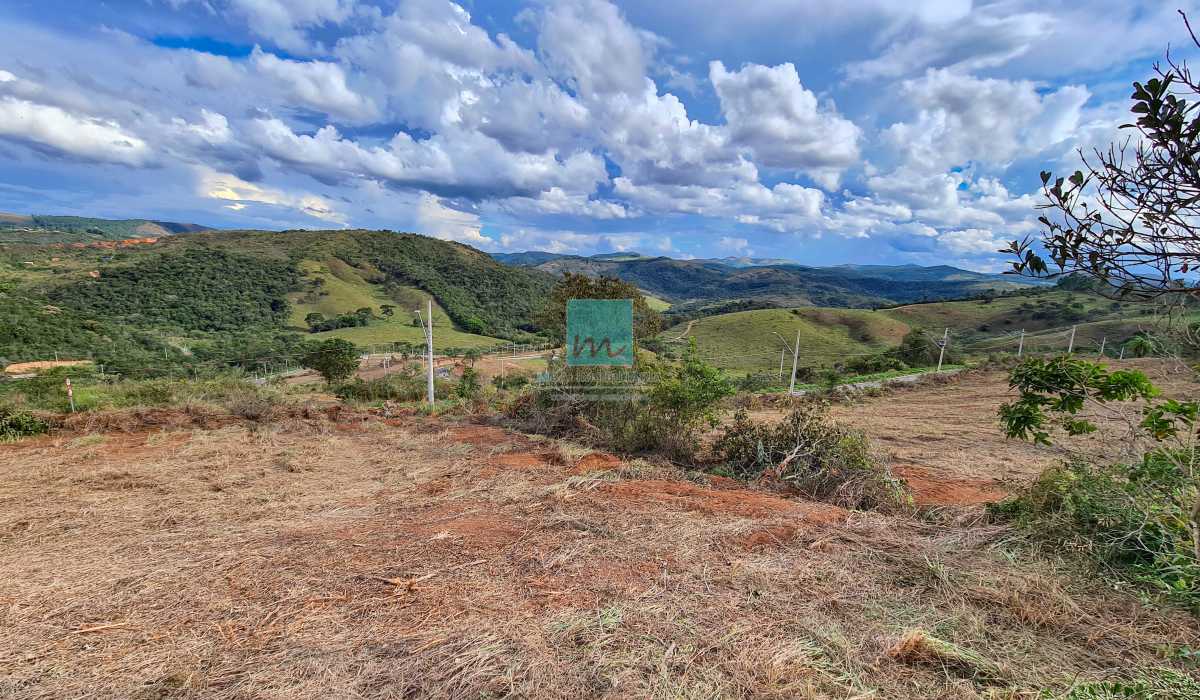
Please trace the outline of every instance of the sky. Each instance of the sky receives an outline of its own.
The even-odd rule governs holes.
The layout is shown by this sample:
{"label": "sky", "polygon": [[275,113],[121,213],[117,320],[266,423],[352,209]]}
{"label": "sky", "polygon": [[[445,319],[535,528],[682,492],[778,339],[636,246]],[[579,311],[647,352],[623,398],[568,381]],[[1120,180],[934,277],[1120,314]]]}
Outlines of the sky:
{"label": "sky", "polygon": [[226,228],[287,229],[379,228],[424,233],[494,252],[533,250],[585,254],[624,250],[679,258],[741,256],[785,258],[808,264],[949,264],[986,272],[1005,268],[1004,242],[1038,233],[1039,171],[1072,172],[1084,153],[1128,136],[1130,84],[1147,78],[1170,45],[1173,58],[1195,55],[1177,8],[1198,16],[1197,1],[1060,0],[856,0],[852,2],[685,0],[662,2],[591,0],[146,0],[4,0],[0,10],[0,211],[182,221]]}

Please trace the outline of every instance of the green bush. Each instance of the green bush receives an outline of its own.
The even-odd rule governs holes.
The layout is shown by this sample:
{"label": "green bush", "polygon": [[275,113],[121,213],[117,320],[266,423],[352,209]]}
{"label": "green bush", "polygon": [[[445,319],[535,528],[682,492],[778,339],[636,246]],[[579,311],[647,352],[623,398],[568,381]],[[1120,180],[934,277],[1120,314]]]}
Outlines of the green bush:
{"label": "green bush", "polygon": [[693,341],[679,364],[657,364],[645,367],[642,374],[613,368],[551,367],[552,382],[534,387],[511,403],[505,412],[527,431],[559,436],[573,436],[621,452],[659,452],[678,460],[691,460],[698,450],[700,427],[715,424],[715,409],[721,400],[735,392],[734,387],[721,371],[700,360]]}
{"label": "green bush", "polygon": [[763,392],[780,386],[782,382],[788,380],[781,380],[776,373],[766,372],[755,372],[739,378],[735,381],[736,387],[739,391],[746,392]]}
{"label": "green bush", "polygon": [[[405,402],[424,401],[427,397],[427,381],[424,375],[413,371],[401,371],[378,379],[364,380],[357,378],[336,386],[333,393],[344,401],[373,402],[386,401]],[[455,394],[458,384],[438,378],[435,382],[435,396],[442,400]]]}
{"label": "green bush", "polygon": [[528,374],[517,372],[506,372],[506,373],[493,376],[492,381],[493,386],[501,390],[514,390],[522,388],[530,383],[530,378]]}
{"label": "green bush", "polygon": [[827,404],[807,402],[797,407],[779,424],[769,424],[752,421],[744,410],[738,410],[731,425],[726,426],[713,445],[714,458],[726,470],[739,478],[754,479],[767,475],[791,485],[809,497],[852,508],[893,508],[907,504],[909,499],[903,486],[873,454],[867,438],[862,434],[839,424],[829,418]]}
{"label": "green bush", "polygon": [[1111,680],[1075,685],[1066,695],[1050,690],[1042,691],[1039,697],[1045,700],[1181,700],[1191,698],[1200,698],[1200,682],[1189,676],[1170,669],[1162,668],[1143,671],[1133,678],[1125,680]]}
{"label": "green bush", "polygon": [[481,389],[477,371],[472,367],[465,367],[459,381],[455,386],[454,393],[458,398],[467,399],[472,399],[478,396]]}
{"label": "green bush", "polygon": [[49,427],[46,422],[28,412],[15,410],[0,406],[0,442],[10,442],[22,437],[42,434],[48,431]]}
{"label": "green bush", "polygon": [[1180,464],[1195,464],[1198,456],[1157,449],[1145,455],[1141,463],[1100,466],[1077,460],[1046,471],[1025,491],[990,508],[994,515],[1017,522],[1043,541],[1088,555],[1117,577],[1138,583],[1150,591],[1200,614],[1200,562],[1195,553],[1189,512],[1198,497],[1196,480]]}
{"label": "green bush", "polygon": [[854,357],[846,361],[842,366],[844,373],[855,375],[867,375],[908,369],[907,365],[900,359],[894,356],[886,354],[874,354]]}

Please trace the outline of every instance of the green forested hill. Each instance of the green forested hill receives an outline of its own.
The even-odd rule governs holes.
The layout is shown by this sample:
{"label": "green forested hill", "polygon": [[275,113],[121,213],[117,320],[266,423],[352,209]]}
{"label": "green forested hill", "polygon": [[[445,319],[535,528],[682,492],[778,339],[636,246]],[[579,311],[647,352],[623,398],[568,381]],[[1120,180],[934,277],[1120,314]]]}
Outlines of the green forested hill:
{"label": "green forested hill", "polygon": [[[436,300],[435,337],[438,346],[474,347],[501,343],[503,338],[529,338],[533,315],[552,284],[552,277],[539,271],[508,267],[469,247],[413,234],[371,231],[282,232],[222,231],[168,237],[151,244],[124,247],[0,246],[0,282],[5,309],[0,315],[0,357],[10,361],[45,358],[55,352],[65,355],[91,354],[110,366],[146,351],[156,355],[158,366],[276,351],[301,341],[334,335],[365,343],[414,341],[421,331],[409,325],[412,309],[430,295]],[[370,318],[366,326],[309,334],[302,320],[312,311],[328,316],[362,314]]]}
{"label": "green forested hill", "polygon": [[155,238],[169,235],[210,230],[201,225],[142,219],[128,219],[118,220],[73,216],[29,215],[0,213],[0,244],[41,245],[59,243],[84,243],[142,238]]}
{"label": "green forested hill", "polygon": [[562,256],[545,259],[540,253],[506,255],[501,258],[556,274],[571,272],[579,274],[615,276],[674,303],[696,305],[721,300],[740,299],[785,306],[805,305],[858,308],[973,296],[985,293],[997,293],[1030,286],[1027,281],[967,271],[945,266],[932,267],[906,266],[860,266],[812,267],[793,264],[736,265],[717,260],[681,260],[668,258],[593,256]]}

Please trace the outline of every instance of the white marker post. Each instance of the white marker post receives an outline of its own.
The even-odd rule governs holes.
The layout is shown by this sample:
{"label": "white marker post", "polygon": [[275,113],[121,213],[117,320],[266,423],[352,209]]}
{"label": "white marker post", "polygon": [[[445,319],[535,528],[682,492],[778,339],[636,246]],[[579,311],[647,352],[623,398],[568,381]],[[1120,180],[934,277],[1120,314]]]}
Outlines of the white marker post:
{"label": "white marker post", "polygon": [[948,328],[946,327],[943,338],[940,344],[939,361],[938,360],[937,372],[940,372],[942,368],[945,350],[948,342]]}
{"label": "white marker post", "polygon": [[1067,353],[1067,354],[1071,354],[1073,351],[1074,341],[1075,343],[1076,330],[1077,326],[1073,325],[1071,331]]}
{"label": "white marker post", "polygon": [[65,380],[66,391],[69,403],[70,409],[72,413],[76,412],[75,405],[73,397],[73,390],[71,380],[68,376]]}
{"label": "white marker post", "polygon": [[1106,337],[1103,337],[1098,356],[1102,358],[1104,357],[1106,342]]}
{"label": "white marker post", "polygon": [[1025,335],[1025,331],[1023,328],[1020,333],[1018,352],[1017,356],[1020,358],[1023,353],[1023,344]]}
{"label": "white marker post", "polygon": [[800,329],[798,329],[794,348],[793,361],[790,383],[789,394],[794,394],[797,370],[799,345],[801,333]]}
{"label": "white marker post", "polygon": [[428,325],[426,334],[427,342],[428,365],[427,386],[428,402],[432,408],[435,403],[434,376],[433,324],[432,321],[432,298],[427,301]]}

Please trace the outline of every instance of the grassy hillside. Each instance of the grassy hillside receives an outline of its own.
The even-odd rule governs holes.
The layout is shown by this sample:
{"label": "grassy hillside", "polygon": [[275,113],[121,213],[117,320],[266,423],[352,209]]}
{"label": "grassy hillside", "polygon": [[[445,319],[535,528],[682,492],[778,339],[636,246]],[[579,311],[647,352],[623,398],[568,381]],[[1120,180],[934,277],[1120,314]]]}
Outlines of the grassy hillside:
{"label": "grassy hillside", "polygon": [[[1095,353],[1103,341],[1109,354],[1115,356],[1121,344],[1139,331],[1161,332],[1161,322],[1142,305],[1114,302],[1094,294],[1046,289],[1018,296],[975,301],[925,303],[874,311],[833,308],[759,309],[707,316],[674,325],[657,338],[666,347],[681,347],[685,337],[694,337],[702,354],[719,366],[736,373],[778,370],[781,343],[776,332],[792,343],[798,329],[801,334],[801,366],[829,366],[850,354],[875,352],[898,345],[911,328],[923,328],[938,336],[944,327],[950,329],[952,347],[959,355],[980,356],[995,352],[1016,352],[1020,330],[1026,329],[1025,349],[1029,352],[1052,352],[1066,350],[1071,326],[1076,326],[1075,350],[1081,353]],[[785,366],[790,368],[790,358],[785,358]]]}
{"label": "grassy hillside", "polygon": [[[367,326],[346,328],[305,335],[310,339],[343,338],[360,345],[366,345],[399,342],[416,344],[425,342],[422,328],[412,325],[413,310],[420,308],[423,314],[430,295],[416,288],[396,285],[387,287],[367,281],[371,271],[354,268],[338,258],[329,258],[323,261],[305,260],[297,264],[302,276],[302,286],[310,287],[308,291],[299,291],[288,294],[291,305],[290,326],[305,328],[305,317],[310,313],[319,313],[331,317],[365,307],[372,308],[377,316]],[[455,348],[484,348],[496,345],[501,341],[492,337],[463,332],[454,328],[451,319],[439,303],[434,302],[434,349]],[[392,317],[384,316],[381,309],[385,305],[395,306]],[[314,293],[311,288],[315,279],[321,279],[320,293]]]}
{"label": "grassy hillside", "polygon": [[985,300],[931,303],[905,306],[879,311],[883,314],[912,326],[924,327],[934,333],[947,327],[959,346],[977,352],[1016,350],[1016,338],[1023,328],[1027,333],[1027,348],[1049,350],[1066,348],[1065,336],[1072,324],[1077,326],[1077,346],[1098,345],[1103,337],[1108,337],[1110,343],[1122,342],[1137,331],[1155,327],[1155,322],[1143,304],[1113,301],[1095,294],[1052,289],[1029,294]]}
{"label": "grassy hillside", "polygon": [[[800,366],[827,366],[849,354],[874,352],[899,342],[908,329],[907,325],[879,313],[864,310],[803,308],[799,309],[763,309],[711,316],[673,327],[660,334],[658,340],[667,347],[680,346],[693,337],[701,354],[717,366],[737,374],[778,370],[780,351],[784,347],[777,334],[786,338],[789,345],[795,342],[797,330],[800,334]],[[785,373],[791,364],[791,353],[787,353]]]}

